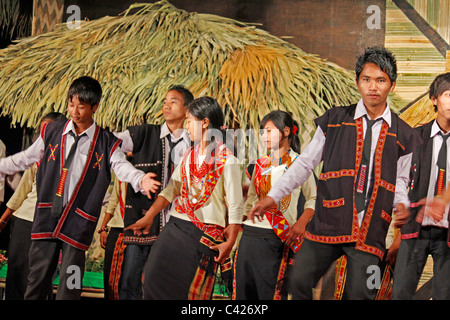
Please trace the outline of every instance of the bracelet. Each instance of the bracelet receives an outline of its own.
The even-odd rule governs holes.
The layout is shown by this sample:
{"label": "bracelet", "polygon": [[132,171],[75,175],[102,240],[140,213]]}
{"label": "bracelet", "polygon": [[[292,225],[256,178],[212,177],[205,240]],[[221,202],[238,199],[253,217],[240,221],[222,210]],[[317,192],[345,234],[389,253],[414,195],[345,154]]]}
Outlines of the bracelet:
{"label": "bracelet", "polygon": [[99,234],[103,232],[108,232],[108,228],[106,227],[104,227],[98,230],[98,232]]}
{"label": "bracelet", "polygon": [[7,222],[3,220],[0,219],[0,223],[4,224],[5,226],[7,223]]}

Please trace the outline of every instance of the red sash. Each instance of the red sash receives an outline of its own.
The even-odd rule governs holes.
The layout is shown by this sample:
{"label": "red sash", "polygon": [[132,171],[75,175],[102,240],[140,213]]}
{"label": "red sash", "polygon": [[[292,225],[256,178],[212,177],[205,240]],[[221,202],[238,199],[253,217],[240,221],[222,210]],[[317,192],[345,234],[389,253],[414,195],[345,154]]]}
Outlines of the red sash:
{"label": "red sash", "polygon": [[[268,211],[265,212],[265,215],[277,236],[284,242],[287,240],[287,236],[290,230],[290,226],[283,214],[289,206],[290,204],[291,195],[288,195]],[[263,199],[271,188],[271,183],[270,174],[265,174],[265,170],[269,168],[271,164],[271,156],[265,156],[257,160],[256,159],[255,172],[255,181],[254,179],[255,189],[259,199]],[[286,164],[288,168],[292,162],[289,152],[286,152],[283,156],[282,164]],[[298,239],[297,241],[293,242],[290,246],[293,252],[297,252],[301,246],[302,240]]]}

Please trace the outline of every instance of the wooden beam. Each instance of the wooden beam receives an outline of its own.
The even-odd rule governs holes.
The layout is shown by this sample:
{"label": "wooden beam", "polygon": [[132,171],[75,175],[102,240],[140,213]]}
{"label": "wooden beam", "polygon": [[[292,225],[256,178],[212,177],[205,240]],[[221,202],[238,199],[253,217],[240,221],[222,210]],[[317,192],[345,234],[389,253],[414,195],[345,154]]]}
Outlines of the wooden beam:
{"label": "wooden beam", "polygon": [[446,55],[446,59],[445,72],[450,72],[450,50],[447,50]]}
{"label": "wooden beam", "polygon": [[407,0],[392,0],[397,6],[409,19],[430,41],[440,53],[443,57],[447,57],[447,52],[450,48],[449,44],[444,40],[434,28],[430,26],[428,22],[421,16]]}

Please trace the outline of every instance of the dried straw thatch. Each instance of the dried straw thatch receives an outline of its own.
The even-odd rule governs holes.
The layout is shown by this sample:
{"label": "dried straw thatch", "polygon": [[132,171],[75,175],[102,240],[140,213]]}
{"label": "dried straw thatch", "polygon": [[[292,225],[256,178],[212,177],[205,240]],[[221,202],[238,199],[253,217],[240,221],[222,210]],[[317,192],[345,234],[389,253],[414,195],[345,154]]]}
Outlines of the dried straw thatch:
{"label": "dried straw thatch", "polygon": [[0,106],[3,115],[10,114],[14,123],[35,127],[41,116],[50,111],[66,112],[66,94],[71,81],[82,75],[89,75],[98,79],[102,84],[104,95],[95,119],[98,124],[118,131],[129,125],[141,123],[145,119],[151,123],[160,123],[162,119],[162,101],[169,86],[173,84],[183,84],[191,90],[195,96],[208,95],[215,97],[224,109],[229,127],[258,128],[260,119],[271,110],[278,109],[290,111],[299,122],[305,133],[310,134],[312,119],[332,106],[353,103],[359,99],[359,93],[355,87],[354,72],[310,54],[252,25],[210,14],[190,13],[176,8],[167,2],[163,1],[152,4],[135,4],[122,14],[116,17],[107,16],[93,21],[82,21],[81,28],[71,30],[63,23],[55,31],[38,36],[26,38],[0,52]]}
{"label": "dried straw thatch", "polygon": [[425,124],[435,119],[437,115],[437,113],[433,104],[429,97],[428,92],[427,92],[409,104],[404,108],[400,114],[400,118],[406,122],[413,127],[417,127]]}

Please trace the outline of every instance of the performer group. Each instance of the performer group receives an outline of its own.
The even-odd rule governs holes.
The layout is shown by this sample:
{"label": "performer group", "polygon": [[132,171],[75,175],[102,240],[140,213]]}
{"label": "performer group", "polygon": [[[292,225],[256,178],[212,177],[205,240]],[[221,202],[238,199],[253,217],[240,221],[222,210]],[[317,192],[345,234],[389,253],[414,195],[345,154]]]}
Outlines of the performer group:
{"label": "performer group", "polygon": [[[183,85],[168,87],[162,109],[165,122],[160,125],[146,124],[131,126],[120,132],[112,132],[97,125],[93,116],[101,101],[102,89],[97,80],[87,76],[74,79],[67,94],[69,119],[54,111],[42,118],[38,139],[25,150],[0,160],[0,179],[25,171],[0,220],[0,231],[11,222],[5,300],[41,300],[53,298],[53,281],[58,268],[59,282],[55,299],[81,299],[82,287],[70,284],[74,266],[84,275],[87,251],[97,231],[105,252],[104,280],[105,298],[113,300],[211,300],[219,276],[231,300],[314,300],[314,289],[330,270],[336,270],[336,297],[350,300],[413,299],[428,256],[433,258],[432,300],[450,300],[450,243],[448,206],[450,194],[446,187],[450,181],[447,142],[450,130],[450,72],[436,76],[428,92],[438,116],[430,122],[413,129],[390,109],[387,95],[395,89],[397,75],[396,60],[392,53],[383,48],[371,47],[356,58],[355,81],[362,98],[354,105],[333,107],[315,119],[316,129],[312,140],[301,151],[298,122],[286,111],[276,110],[264,115],[260,124],[260,139],[266,149],[263,155],[245,166],[238,158],[235,138],[224,125],[225,117],[221,107],[213,97],[196,97]],[[369,278],[374,267],[390,273],[390,286],[384,286],[381,278],[373,285]],[[113,185],[103,220],[99,221],[104,198],[113,180]],[[392,230],[392,245],[385,242]]]}

